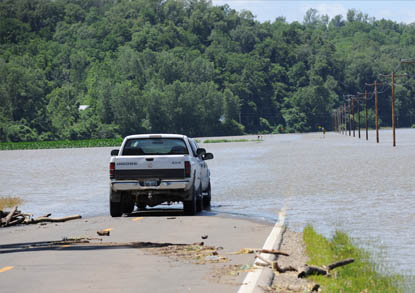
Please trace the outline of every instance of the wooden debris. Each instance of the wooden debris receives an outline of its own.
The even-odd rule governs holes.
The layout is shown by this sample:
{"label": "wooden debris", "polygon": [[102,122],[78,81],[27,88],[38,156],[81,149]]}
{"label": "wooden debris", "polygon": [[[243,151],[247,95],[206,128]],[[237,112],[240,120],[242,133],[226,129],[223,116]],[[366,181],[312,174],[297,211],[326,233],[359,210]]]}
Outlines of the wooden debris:
{"label": "wooden debris", "polygon": [[327,268],[329,271],[334,269],[335,268],[349,264],[354,262],[354,259],[352,258],[348,258],[350,259],[347,259],[331,264],[327,266]]}
{"label": "wooden debris", "polygon": [[2,223],[4,226],[8,226],[10,221],[11,221],[12,217],[15,213],[17,210],[17,206],[14,206],[7,216],[4,218],[4,222],[2,218]]}
{"label": "wooden debris", "polygon": [[303,270],[298,274],[298,278],[303,278],[307,277],[311,275],[327,275],[328,273],[329,272],[325,269],[320,267],[314,266],[310,266],[306,265]]}
{"label": "wooden debris", "polygon": [[259,249],[248,248],[244,248],[236,252],[235,252],[229,254],[245,254],[262,253],[278,255],[289,256],[289,254],[285,252],[279,251],[281,250]]}
{"label": "wooden debris", "polygon": [[320,286],[319,284],[316,284],[312,287],[311,292],[319,292]]}
{"label": "wooden debris", "polygon": [[27,224],[32,224],[44,222],[65,222],[71,220],[79,219],[83,218],[79,215],[74,215],[65,217],[58,218],[40,217],[33,219],[29,219],[26,223],[26,219],[24,223]]}
{"label": "wooden debris", "polygon": [[337,262],[333,263],[327,266],[321,267],[314,266],[310,266],[306,265],[303,271],[298,274],[298,278],[304,278],[311,275],[329,275],[330,271],[334,269],[335,268],[349,264],[354,262],[354,258],[349,258],[351,259],[347,259]]}
{"label": "wooden debris", "polygon": [[272,265],[273,270],[278,272],[280,273],[284,273],[288,271],[292,271],[297,272],[299,271],[295,268],[291,266],[285,267],[280,267],[278,264],[278,262],[273,262]]}
{"label": "wooden debris", "polygon": [[9,213],[1,212],[0,217],[0,227],[4,227],[11,226],[19,224],[33,224],[47,222],[63,222],[76,219],[80,219],[82,217],[79,215],[74,215],[66,217],[56,218],[48,218],[52,215],[50,213],[38,218],[33,218],[33,214],[23,213],[17,209],[17,205],[11,209]]}
{"label": "wooden debris", "polygon": [[99,236],[110,236],[110,231],[108,230],[98,230],[97,233]]}
{"label": "wooden debris", "polygon": [[262,253],[271,254],[278,255],[289,256],[289,254],[285,252],[283,252],[279,250],[275,250],[263,249],[259,249],[261,250],[257,250],[257,252]]}

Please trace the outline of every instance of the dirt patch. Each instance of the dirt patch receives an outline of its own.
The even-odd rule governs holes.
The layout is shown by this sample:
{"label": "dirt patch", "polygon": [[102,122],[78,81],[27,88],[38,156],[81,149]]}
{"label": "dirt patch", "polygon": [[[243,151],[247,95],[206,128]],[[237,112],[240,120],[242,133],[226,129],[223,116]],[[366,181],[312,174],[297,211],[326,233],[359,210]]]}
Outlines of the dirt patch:
{"label": "dirt patch", "polygon": [[183,261],[189,261],[196,264],[217,263],[221,263],[229,261],[228,257],[220,254],[222,248],[213,246],[206,246],[198,244],[191,244],[187,245],[170,245],[165,247],[155,248],[150,248],[146,250],[153,255],[161,255],[171,257],[176,260]]}
{"label": "dirt patch", "polygon": [[241,285],[240,278],[241,274],[242,274],[253,271],[254,269],[252,265],[247,265],[233,264],[231,265],[226,265],[218,266],[213,270],[212,271],[209,276],[209,280],[211,280],[218,283],[231,285],[240,286]]}

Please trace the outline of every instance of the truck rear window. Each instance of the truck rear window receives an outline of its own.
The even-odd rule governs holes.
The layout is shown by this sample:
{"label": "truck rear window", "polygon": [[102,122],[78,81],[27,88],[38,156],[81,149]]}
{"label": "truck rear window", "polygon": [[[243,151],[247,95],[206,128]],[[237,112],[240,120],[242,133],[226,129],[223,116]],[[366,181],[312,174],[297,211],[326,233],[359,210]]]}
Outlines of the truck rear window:
{"label": "truck rear window", "polygon": [[122,155],[133,155],[137,156],[142,155],[162,155],[185,154],[189,154],[185,143],[182,139],[176,138],[141,138],[139,139],[129,139],[125,144]]}

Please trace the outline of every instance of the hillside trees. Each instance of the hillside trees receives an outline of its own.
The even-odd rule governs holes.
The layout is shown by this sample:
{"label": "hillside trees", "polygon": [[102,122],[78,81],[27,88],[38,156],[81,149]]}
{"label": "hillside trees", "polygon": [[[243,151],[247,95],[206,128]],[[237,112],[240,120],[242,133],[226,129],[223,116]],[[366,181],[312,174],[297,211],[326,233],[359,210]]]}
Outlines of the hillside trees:
{"label": "hillside trees", "polygon": [[[122,136],[134,133],[163,132],[177,132],[195,136],[228,135],[259,132],[264,133],[286,131],[316,131],[321,124],[329,129],[331,111],[344,103],[343,95],[364,91],[364,83],[374,81],[380,73],[390,73],[399,63],[399,57],[415,58],[414,26],[375,19],[352,9],[346,16],[337,16],[332,19],[313,10],[307,12],[303,22],[288,23],[281,16],[272,22],[259,23],[249,11],[238,12],[227,6],[214,6],[205,0],[130,0],[111,1],[103,0],[1,0],[0,5],[0,141],[11,141],[94,138]],[[411,101],[415,90],[413,78],[408,78],[396,91],[399,126],[412,126],[415,122],[415,104]],[[383,125],[390,124],[390,81],[385,81],[380,100],[380,114]],[[78,105],[88,105],[87,110],[80,110]]]}

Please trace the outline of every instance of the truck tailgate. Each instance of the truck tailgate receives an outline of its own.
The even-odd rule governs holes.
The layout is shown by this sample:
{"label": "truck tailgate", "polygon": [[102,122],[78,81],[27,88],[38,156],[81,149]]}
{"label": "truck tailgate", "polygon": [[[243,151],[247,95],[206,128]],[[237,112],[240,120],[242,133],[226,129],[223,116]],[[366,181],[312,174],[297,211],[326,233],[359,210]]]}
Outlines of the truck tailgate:
{"label": "truck tailgate", "polygon": [[114,159],[115,167],[114,178],[120,180],[136,180],[149,178],[170,179],[183,179],[185,175],[184,170],[184,165],[185,159],[183,155],[166,155],[164,156],[119,156]]}

